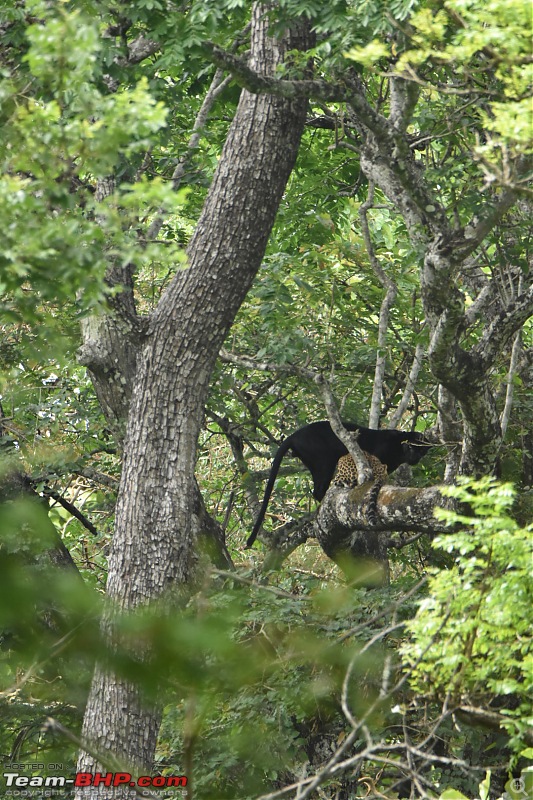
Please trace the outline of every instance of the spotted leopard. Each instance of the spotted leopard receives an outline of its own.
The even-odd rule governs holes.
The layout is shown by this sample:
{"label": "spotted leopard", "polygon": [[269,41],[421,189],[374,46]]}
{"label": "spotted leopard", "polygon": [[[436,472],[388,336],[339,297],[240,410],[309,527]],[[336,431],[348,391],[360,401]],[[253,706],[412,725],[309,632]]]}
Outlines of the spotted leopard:
{"label": "spotted leopard", "polygon": [[[372,470],[373,482],[371,487],[367,495],[366,516],[370,525],[374,526],[378,524],[379,520],[377,512],[377,500],[381,489],[386,480],[388,472],[386,465],[379,461],[377,457],[368,453],[363,452]],[[358,485],[358,469],[351,455],[348,454],[341,457],[338,462],[334,476],[332,480],[332,484],[346,488],[353,488]]]}

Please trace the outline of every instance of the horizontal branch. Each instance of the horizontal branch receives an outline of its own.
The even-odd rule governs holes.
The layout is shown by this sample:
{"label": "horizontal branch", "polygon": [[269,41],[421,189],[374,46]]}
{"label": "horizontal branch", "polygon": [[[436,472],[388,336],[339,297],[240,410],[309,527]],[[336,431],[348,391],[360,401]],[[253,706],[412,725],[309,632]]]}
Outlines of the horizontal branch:
{"label": "horizontal branch", "polygon": [[226,363],[230,363],[242,368],[256,370],[262,372],[271,372],[275,374],[302,377],[307,380],[314,381],[316,376],[315,372],[304,367],[300,367],[290,364],[281,365],[269,362],[261,361],[252,357],[240,354],[231,353],[224,348],[219,351],[219,358]]}
{"label": "horizontal branch", "polygon": [[161,44],[154,40],[149,39],[141,34],[135,39],[128,43],[128,54],[127,58],[118,60],[121,65],[134,65],[155,54],[157,51],[161,49]]}
{"label": "horizontal branch", "polygon": [[227,52],[213,43],[208,41],[203,43],[203,50],[216,65],[229,71],[238,84],[253,94],[270,94],[287,98],[312,98],[326,102],[345,102],[349,101],[351,94],[345,85],[332,84],[320,79],[286,80],[261,74],[250,68],[244,59]]}
{"label": "horizontal branch", "polygon": [[[455,712],[459,718],[471,725],[477,725],[501,732],[508,724],[513,723],[515,719],[486,708],[482,708],[469,706],[460,706]],[[529,729],[524,732],[524,741],[529,746],[533,746],[533,734]]]}
{"label": "horizontal branch", "polygon": [[434,518],[435,507],[448,507],[451,501],[441,493],[440,487],[417,488],[388,485],[382,488],[379,494],[377,509],[382,524],[378,526],[370,526],[366,517],[364,503],[369,488],[368,484],[351,489],[333,487],[328,491],[319,509],[317,517],[321,528],[330,532],[340,540],[355,530],[378,532],[383,531],[434,533],[449,530]]}
{"label": "horizontal branch", "polygon": [[373,109],[366,99],[362,87],[357,84],[354,78],[345,73],[343,82],[332,83],[319,79],[308,79],[288,80],[260,74],[250,68],[245,60],[226,51],[211,42],[205,41],[203,45],[204,52],[217,66],[229,70],[238,84],[253,94],[270,94],[288,99],[299,98],[307,98],[326,103],[336,102],[350,104],[362,122],[377,135],[382,135],[392,129],[387,119]]}

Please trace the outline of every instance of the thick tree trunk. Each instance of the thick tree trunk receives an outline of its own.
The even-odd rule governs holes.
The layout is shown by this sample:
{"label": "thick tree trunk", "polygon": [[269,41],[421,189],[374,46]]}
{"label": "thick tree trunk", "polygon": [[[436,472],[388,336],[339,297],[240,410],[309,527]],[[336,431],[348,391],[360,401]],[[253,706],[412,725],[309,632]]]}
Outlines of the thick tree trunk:
{"label": "thick tree trunk", "polygon": [[[186,586],[193,579],[196,554],[194,531],[191,521],[194,510],[194,471],[197,442],[209,380],[219,349],[260,265],[281,197],[295,160],[305,120],[306,101],[255,96],[243,91],[205,206],[189,248],[189,268],[178,273],[153,314],[144,347],[139,354],[124,449],[124,465],[117,507],[116,528],[109,565],[108,594],[116,609],[131,610],[161,596],[170,588]],[[83,735],[98,753],[111,753],[129,765],[150,769],[153,757],[159,721],[158,712],[144,703],[137,687],[98,667],[95,674],[84,721]],[[306,30],[288,32],[278,42],[268,36],[268,23],[262,6],[254,6],[252,29],[252,65],[257,71],[272,75],[287,49],[307,47],[310,43]],[[100,768],[95,758],[82,752],[77,769],[92,772]],[[91,799],[110,796],[110,788],[91,789]],[[113,790],[113,797],[133,797],[131,789]],[[112,620],[106,619],[103,627],[110,633]],[[75,796],[86,798],[86,789]]]}

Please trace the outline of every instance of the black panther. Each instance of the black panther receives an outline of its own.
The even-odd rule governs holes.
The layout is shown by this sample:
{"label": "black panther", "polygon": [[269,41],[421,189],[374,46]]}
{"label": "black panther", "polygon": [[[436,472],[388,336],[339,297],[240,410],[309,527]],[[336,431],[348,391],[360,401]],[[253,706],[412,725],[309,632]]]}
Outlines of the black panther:
{"label": "black panther", "polygon": [[[349,451],[332,430],[329,421],[319,421],[304,426],[293,433],[282,442],[274,458],[265,491],[261,508],[251,534],[246,543],[246,548],[251,548],[261,527],[282,459],[289,450],[300,459],[310,472],[313,480],[313,496],[318,501],[322,500],[333,478],[339,459]],[[420,433],[385,429],[381,430],[371,429],[348,422],[342,422],[347,431],[357,431],[357,442],[364,452],[375,457],[386,466],[388,475],[404,463],[413,465],[419,462],[431,446]]]}

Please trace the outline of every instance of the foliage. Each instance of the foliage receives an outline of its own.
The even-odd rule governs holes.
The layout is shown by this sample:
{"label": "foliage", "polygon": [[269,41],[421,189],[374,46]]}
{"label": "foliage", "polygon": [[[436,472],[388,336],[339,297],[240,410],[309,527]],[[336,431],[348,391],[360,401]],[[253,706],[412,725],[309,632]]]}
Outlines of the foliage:
{"label": "foliage", "polygon": [[[449,69],[453,71],[453,82],[445,91],[451,94],[464,93],[465,88],[476,83],[480,90],[479,116],[484,128],[495,136],[484,143],[479,142],[473,150],[480,160],[487,159],[495,166],[502,159],[517,151],[523,154],[531,150],[530,108],[531,66],[527,56],[530,46],[529,32],[530,6],[523,0],[480,2],[476,0],[447,0],[439,7],[421,6],[410,17],[406,37],[395,64],[396,74],[418,82],[429,92],[428,97],[436,99],[438,90],[444,88],[444,76]],[[385,58],[391,58],[398,44],[374,40],[365,46],[351,49],[346,56],[368,67],[378,63]],[[478,79],[479,73],[487,71],[491,74],[491,82],[482,89]]]}
{"label": "foliage", "polygon": [[[79,728],[99,639],[97,623],[99,609],[96,596],[88,589],[75,571],[49,562],[48,551],[57,546],[57,533],[48,518],[46,503],[29,496],[23,499],[3,499],[0,504],[0,705],[2,720],[0,731],[0,750],[4,763],[33,761],[42,765],[36,774],[48,775],[47,764],[62,764],[67,771],[75,758],[75,746],[52,730],[46,731],[47,718],[56,718],[76,732]],[[1,459],[2,487],[6,481],[6,459]]]}
{"label": "foliage", "polygon": [[510,745],[518,754],[524,746],[524,735],[530,726],[532,659],[529,619],[532,603],[531,562],[533,553],[532,527],[522,528],[508,515],[515,497],[510,484],[498,484],[489,477],[478,481],[463,480],[456,486],[447,488],[444,493],[472,509],[472,515],[441,509],[436,513],[452,527],[461,526],[462,530],[437,537],[432,544],[435,548],[453,555],[454,566],[446,570],[433,569],[427,596],[421,603],[416,618],[408,625],[413,638],[402,651],[412,669],[411,683],[414,689],[426,696],[428,692],[446,702],[458,705],[490,707],[502,710],[502,724],[511,735]]}
{"label": "foliage", "polygon": [[[192,759],[203,767],[195,773],[196,790],[200,797],[221,797],[252,796],[297,775],[312,751],[313,731],[327,731],[332,742],[343,733],[339,702],[347,666],[368,639],[379,630],[379,623],[371,624],[367,618],[370,611],[364,592],[328,585],[318,576],[296,578],[287,573],[274,588],[253,585],[250,589],[219,585],[210,587],[195,621],[195,653],[200,642],[208,643],[209,652],[201,658],[203,670],[190,670],[188,678],[191,688],[180,701],[168,703],[159,757],[168,770],[182,768],[181,755],[193,730]],[[378,647],[356,659],[349,694],[354,713],[365,715],[376,699],[379,686],[377,679],[385,657],[383,650]],[[383,611],[400,590],[373,598],[371,614]],[[364,628],[360,639],[344,635],[351,626]],[[370,717],[378,730],[384,722],[382,714],[377,711]],[[293,596],[279,590],[290,582]],[[185,629],[184,650],[191,634]],[[218,632],[209,637],[209,629]]]}
{"label": "foliage", "polygon": [[[40,21],[26,27],[27,50],[20,69],[2,80],[1,91],[4,124],[1,135],[3,176],[0,183],[0,209],[4,223],[5,243],[0,258],[3,319],[41,323],[51,318],[35,302],[34,291],[43,302],[73,304],[76,312],[86,312],[102,304],[105,298],[104,273],[110,258],[142,265],[157,261],[167,266],[180,259],[179,249],[170,241],[165,248],[153,243],[143,244],[132,237],[131,229],[141,217],[163,207],[171,214],[181,205],[181,197],[160,181],[135,181],[131,170],[137,153],[144,152],[157,132],[164,126],[167,112],[162,103],[153,99],[146,78],[109,95],[100,87],[101,76],[99,23],[76,10],[55,9],[45,3],[34,3],[31,10],[40,15]],[[95,195],[95,182],[117,169],[122,180],[110,197],[103,199]]]}
{"label": "foliage", "polygon": [[[463,774],[463,760],[483,769],[503,763],[490,780],[491,797],[507,792],[509,745],[520,756],[527,709],[528,530],[512,520],[511,492],[488,481],[458,486],[452,495],[474,511],[446,518],[468,529],[440,537],[433,550],[422,540],[393,554],[393,586],[374,592],[352,590],[310,543],[264,585],[254,572],[262,556],[240,552],[254,516],[250,496],[263,490],[266,468],[280,438],[308,421],[325,417],[316,386],[290,369],[304,364],[328,375],[346,418],[365,424],[372,396],[383,287],[361,231],[361,215],[369,195],[355,137],[337,104],[311,103],[309,117],[332,127],[308,126],[261,270],[233,328],[227,349],[256,359],[267,371],[221,361],[213,378],[196,472],[208,510],[224,528],[238,571],[233,579],[206,570],[206,585],[183,613],[124,618],[120,634],[132,646],[117,654],[106,651],[94,623],[103,587],[121,462],[86,372],[76,364],[80,318],[108,310],[115,296],[103,279],[108,265],[136,265],[135,299],[143,316],[152,310],[175,271],[185,266],[183,252],[196,223],[240,93],[233,83],[218,97],[193,153],[186,143],[216,68],[205,60],[205,39],[243,55],[250,3],[230,0],[178,4],[153,0],[118,5],[104,1],[6,3],[0,78],[0,209],[4,236],[0,262],[0,446],[12,455],[49,508],[7,503],[0,508],[0,630],[3,634],[0,751],[30,760],[74,762],[74,747],[41,725],[52,715],[77,732],[95,652],[106,657],[119,673],[136,679],[167,706],[157,765],[169,773],[184,773],[184,759],[190,756],[198,797],[238,797],[271,791],[320,767],[353,730],[340,706],[343,683],[353,660],[347,706],[359,721],[367,714],[375,755],[352,767],[351,796],[397,796],[400,782],[416,767],[430,796],[478,796],[479,771]],[[283,0],[271,15],[272,31],[294,16],[311,17],[317,34],[316,75],[333,84],[352,71],[362,78],[369,101],[385,115],[390,108],[390,74],[409,79],[421,92],[409,125],[409,140],[423,173],[456,227],[473,223],[516,180],[515,168],[529,152],[527,20],[523,0],[413,2]],[[401,400],[417,347],[430,345],[418,278],[421,258],[395,205],[377,189],[367,215],[375,259],[398,288],[386,339],[381,421],[385,426]],[[492,282],[493,297],[514,297],[530,266],[530,212],[524,199],[494,228],[457,282],[467,306],[473,306],[486,279]],[[524,325],[519,371],[509,377],[509,350],[492,362],[490,378],[501,414],[509,382],[515,394],[501,459],[502,474],[521,487],[522,517],[527,520],[533,402],[527,378],[533,327]],[[313,507],[305,473],[287,465],[278,479],[270,508],[275,527]],[[434,423],[442,405],[426,356],[401,424],[424,431]],[[88,586],[43,567],[34,554],[49,519],[62,537]],[[415,616],[414,583],[436,559],[428,592],[402,646],[412,681],[387,695],[403,629],[388,629]],[[500,712],[510,738],[464,724],[461,732],[442,710],[442,701]],[[439,482],[456,437],[415,472],[417,485]],[[156,44],[140,62],[129,58],[129,45],[141,36]],[[71,501],[97,530],[96,537],[49,492]],[[148,668],[130,655],[139,641],[149,644],[154,657]],[[468,333],[469,344],[477,344],[486,318],[480,313]],[[165,218],[158,238],[148,242],[146,232],[160,211]],[[429,751],[426,760],[408,751],[403,732]],[[172,174],[183,160],[182,191],[172,191]],[[368,743],[362,730],[351,748],[355,758]],[[51,610],[68,621],[64,628],[47,625]],[[97,187],[112,174],[111,194],[101,198]],[[322,789],[342,792],[332,776]]]}
{"label": "foliage", "polygon": [[[157,608],[117,620],[121,649],[109,652],[95,628],[95,601],[77,580],[59,579],[41,566],[22,573],[10,558],[2,560],[2,610],[16,609],[16,616],[2,617],[2,629],[17,637],[18,647],[2,657],[2,682],[9,695],[2,740],[5,751],[12,747],[11,729],[20,731],[20,759],[70,761],[73,751],[52,732],[31,727],[52,716],[76,730],[95,651],[120,674],[141,683],[148,694],[165,703],[165,717],[156,764],[166,775],[190,771],[198,797],[251,797],[297,779],[311,759],[311,769],[321,769],[320,742],[333,752],[352,730],[340,707],[343,694],[352,717],[368,726],[376,757],[364,756],[363,786],[378,780],[381,792],[393,798],[402,779],[402,725],[410,730],[405,748],[428,740],[431,730],[444,743],[438,752],[420,772],[434,796],[475,796],[479,773],[446,768],[447,761],[483,766],[505,758],[507,744],[464,722],[459,729],[434,704],[444,686],[455,686],[458,700],[490,709],[499,695],[498,711],[505,714],[518,753],[525,708],[508,702],[510,697],[526,699],[526,685],[522,682],[527,612],[523,583],[527,566],[523,533],[506,515],[510,500],[509,489],[485,482],[473,492],[460,486],[461,498],[475,506],[477,515],[460,517],[472,532],[442,536],[440,546],[454,555],[456,566],[434,570],[430,586],[421,601],[414,576],[399,575],[392,586],[371,592],[346,586],[315,548],[309,548],[265,585],[257,582],[243,564],[235,576],[207,571],[203,588],[180,613],[162,615]],[[25,507],[1,508],[3,531],[37,524]],[[409,687],[404,685],[396,656],[406,622],[413,639],[402,646],[406,658],[415,664]],[[50,607],[68,619],[67,634],[45,624]],[[19,533],[2,544],[15,556],[26,551]],[[508,773],[500,770],[492,775],[492,786],[501,794]],[[136,657],[139,641],[153,653],[149,665]],[[365,740],[362,731],[347,754],[356,760]],[[381,775],[380,752],[389,751],[387,772]],[[324,781],[324,789],[339,787],[339,777]],[[471,659],[463,659],[465,642],[471,642]],[[7,514],[19,514],[16,527]],[[508,603],[510,587],[517,602]],[[497,627],[488,614],[497,614]]]}

